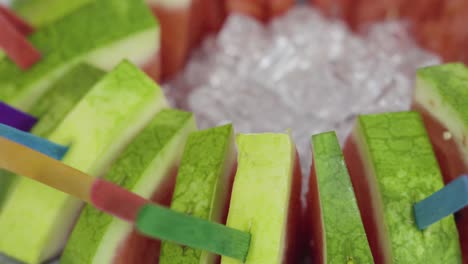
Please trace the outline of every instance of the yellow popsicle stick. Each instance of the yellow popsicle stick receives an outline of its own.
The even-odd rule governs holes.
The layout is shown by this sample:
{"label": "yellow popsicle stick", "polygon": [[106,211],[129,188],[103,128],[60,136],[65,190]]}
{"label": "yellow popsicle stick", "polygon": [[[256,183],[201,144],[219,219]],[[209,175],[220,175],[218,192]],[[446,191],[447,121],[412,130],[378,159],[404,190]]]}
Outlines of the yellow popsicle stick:
{"label": "yellow popsicle stick", "polygon": [[91,188],[95,178],[62,163],[41,153],[17,143],[0,136],[0,167],[11,172],[27,177],[74,196],[84,201],[91,202]]}

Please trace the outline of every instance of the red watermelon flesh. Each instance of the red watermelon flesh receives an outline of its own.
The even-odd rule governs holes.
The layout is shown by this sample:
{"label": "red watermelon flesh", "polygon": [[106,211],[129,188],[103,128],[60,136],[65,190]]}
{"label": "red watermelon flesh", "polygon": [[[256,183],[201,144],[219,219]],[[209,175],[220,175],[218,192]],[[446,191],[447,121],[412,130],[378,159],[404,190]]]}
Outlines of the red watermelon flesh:
{"label": "red watermelon flesh", "polygon": [[205,28],[206,28],[208,32],[218,32],[221,28],[225,19],[226,15],[225,9],[225,5],[224,1],[216,0],[204,0],[205,4],[206,15],[205,18]]}
{"label": "red watermelon flesh", "polygon": [[288,10],[295,4],[295,0],[227,0],[227,8],[228,12],[234,12],[241,13],[246,15],[251,16],[261,21],[266,22],[278,16],[284,14]]}
{"label": "red watermelon flesh", "polygon": [[317,177],[315,167],[315,163],[312,163],[309,180],[309,190],[307,196],[307,219],[306,217],[307,224],[304,224],[309,240],[309,245],[312,250],[311,255],[314,263],[325,263],[325,251],[324,230],[322,221],[319,217],[322,215],[318,187]]}
{"label": "red watermelon flesh", "polygon": [[269,10],[270,18],[271,19],[278,16],[282,15],[288,11],[295,3],[295,0],[270,0],[269,6]]}
{"label": "red watermelon flesh", "polygon": [[227,0],[227,9],[229,13],[239,13],[253,17],[261,21],[266,21],[268,17],[268,15],[265,3],[261,0]]}
{"label": "red watermelon flesh", "polygon": [[205,35],[205,22],[204,17],[207,15],[205,9],[205,0],[192,0],[190,9],[189,32],[189,45],[188,43],[189,48],[193,48],[199,45],[203,39]]}
{"label": "red watermelon flesh", "polygon": [[[461,152],[459,147],[453,138],[449,139],[443,139],[443,133],[449,130],[445,127],[437,120],[428,113],[423,107],[416,103],[411,107],[420,113],[427,129],[438,161],[446,184],[450,182],[468,171],[468,165],[464,163],[462,158],[463,154]],[[468,264],[468,208],[466,208],[456,214],[455,218],[460,235],[461,245],[463,254],[463,263]],[[461,143],[468,147],[468,140],[466,137]]]}
{"label": "red watermelon flesh", "polygon": [[[372,215],[373,209],[372,202],[373,198],[370,190],[368,187],[364,176],[362,176],[360,181],[352,180],[353,187],[357,198],[361,214],[361,218],[363,222],[366,233],[373,256],[376,263],[386,263],[384,254],[383,253],[385,250],[379,242],[379,230],[378,223],[372,220]],[[356,175],[365,175],[365,171],[364,164],[358,151],[357,144],[353,136],[349,136],[345,144],[343,151],[350,176]]]}
{"label": "red watermelon flesh", "polygon": [[161,52],[159,51],[155,54],[141,67],[144,72],[156,82],[159,82],[161,79]]}
{"label": "red watermelon flesh", "polygon": [[179,71],[183,66],[187,56],[189,44],[189,28],[190,8],[171,8],[163,6],[153,5],[151,7],[154,15],[159,19],[161,30],[161,46],[160,50],[161,60],[161,77],[163,80],[169,78]]}
{"label": "red watermelon flesh", "polygon": [[302,221],[302,212],[300,194],[301,196],[302,176],[301,167],[298,153],[296,150],[295,159],[291,188],[291,193],[288,212],[288,224],[286,234],[284,259],[283,263],[289,264],[293,264],[298,263],[301,256],[302,245],[305,240],[303,233],[301,219]]}

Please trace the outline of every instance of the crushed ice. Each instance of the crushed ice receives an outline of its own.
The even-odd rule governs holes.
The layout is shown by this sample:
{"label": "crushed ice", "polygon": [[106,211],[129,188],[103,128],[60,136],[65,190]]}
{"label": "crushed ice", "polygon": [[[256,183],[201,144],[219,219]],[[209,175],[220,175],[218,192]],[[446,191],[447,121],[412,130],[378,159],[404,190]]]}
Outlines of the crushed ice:
{"label": "crushed ice", "polygon": [[228,121],[233,121],[237,132],[283,132],[290,128],[298,147],[304,172],[308,172],[310,161],[310,135],[335,129],[342,142],[352,127],[354,118],[357,114],[409,109],[415,72],[418,67],[440,63],[439,58],[423,50],[414,44],[403,23],[394,21],[376,24],[361,36],[352,33],[343,22],[324,18],[317,10],[300,5],[282,17],[265,26],[250,18],[239,15],[230,16],[219,36],[208,38],[192,56],[185,70],[165,87],[166,92],[176,106],[194,112],[200,128],[206,128]]}

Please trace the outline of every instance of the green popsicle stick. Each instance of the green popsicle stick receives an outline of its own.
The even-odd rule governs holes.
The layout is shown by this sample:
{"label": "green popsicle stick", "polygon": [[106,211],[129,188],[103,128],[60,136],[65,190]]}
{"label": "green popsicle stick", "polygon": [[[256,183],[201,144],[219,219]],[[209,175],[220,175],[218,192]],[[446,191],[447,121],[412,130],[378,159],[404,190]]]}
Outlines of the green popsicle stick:
{"label": "green popsicle stick", "polygon": [[142,234],[159,239],[176,243],[226,256],[244,261],[247,255],[250,243],[250,234],[199,218],[194,217],[162,207],[151,204],[147,204],[141,208],[138,214],[136,222],[136,227]]}

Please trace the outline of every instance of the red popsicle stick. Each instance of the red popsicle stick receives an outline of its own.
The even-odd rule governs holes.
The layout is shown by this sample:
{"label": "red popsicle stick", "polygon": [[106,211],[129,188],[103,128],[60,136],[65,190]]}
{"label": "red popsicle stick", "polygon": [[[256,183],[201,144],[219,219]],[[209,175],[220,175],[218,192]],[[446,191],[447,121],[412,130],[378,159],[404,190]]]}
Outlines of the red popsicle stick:
{"label": "red popsicle stick", "polygon": [[21,69],[26,70],[41,58],[41,54],[29,43],[25,35],[26,33],[31,31],[32,27],[28,26],[26,23],[6,9],[2,7],[0,10],[0,47],[5,51],[6,55],[16,63]]}
{"label": "red popsicle stick", "polygon": [[18,16],[13,12],[7,8],[3,6],[0,5],[0,16],[2,16],[6,18],[10,23],[12,23],[15,28],[25,36],[30,34],[34,32],[35,30],[31,25]]}

